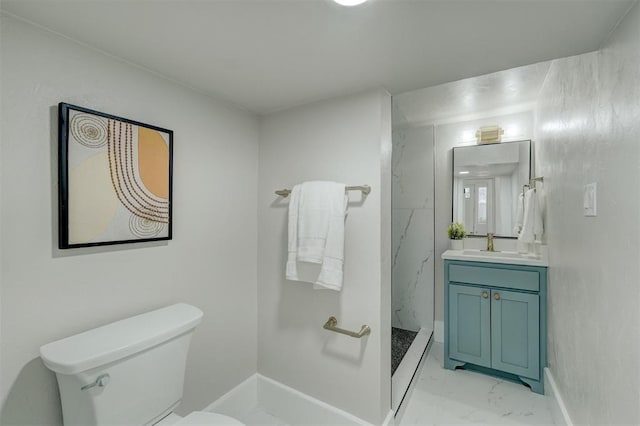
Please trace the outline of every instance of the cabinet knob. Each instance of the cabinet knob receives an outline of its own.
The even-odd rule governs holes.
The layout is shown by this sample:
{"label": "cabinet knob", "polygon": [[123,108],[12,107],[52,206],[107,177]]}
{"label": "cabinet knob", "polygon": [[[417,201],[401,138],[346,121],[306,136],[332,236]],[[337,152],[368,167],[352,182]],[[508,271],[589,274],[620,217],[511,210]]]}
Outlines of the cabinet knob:
{"label": "cabinet knob", "polygon": [[486,299],[488,298],[488,292],[483,292],[482,295],[483,298]]}
{"label": "cabinet knob", "polygon": [[500,300],[500,296],[499,293],[494,293],[494,296],[493,296],[495,300]]}

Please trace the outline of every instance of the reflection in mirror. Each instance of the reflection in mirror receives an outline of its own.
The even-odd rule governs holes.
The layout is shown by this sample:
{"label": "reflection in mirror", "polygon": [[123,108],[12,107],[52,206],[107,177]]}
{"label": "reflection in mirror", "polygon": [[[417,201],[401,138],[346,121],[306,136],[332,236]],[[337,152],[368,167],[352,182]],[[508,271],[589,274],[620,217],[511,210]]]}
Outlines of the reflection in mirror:
{"label": "reflection in mirror", "polygon": [[517,225],[516,214],[523,186],[529,183],[531,163],[531,140],[459,147],[453,149],[453,222],[462,222],[470,235],[484,236],[491,232],[498,237],[517,237]]}

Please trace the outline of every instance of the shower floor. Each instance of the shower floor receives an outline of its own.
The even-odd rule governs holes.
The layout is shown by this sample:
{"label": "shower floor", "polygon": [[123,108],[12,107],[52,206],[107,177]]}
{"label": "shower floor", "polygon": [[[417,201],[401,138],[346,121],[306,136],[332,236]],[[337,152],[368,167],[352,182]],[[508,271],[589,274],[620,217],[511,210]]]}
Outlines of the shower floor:
{"label": "shower floor", "polygon": [[411,331],[398,328],[392,327],[392,375],[394,374],[418,333]]}

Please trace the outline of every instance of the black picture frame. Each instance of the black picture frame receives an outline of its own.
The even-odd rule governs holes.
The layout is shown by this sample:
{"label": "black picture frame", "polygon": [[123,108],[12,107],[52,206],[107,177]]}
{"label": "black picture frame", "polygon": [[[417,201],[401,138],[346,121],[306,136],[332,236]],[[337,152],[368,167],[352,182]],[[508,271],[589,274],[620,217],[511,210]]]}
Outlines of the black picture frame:
{"label": "black picture frame", "polygon": [[[58,248],[64,249],[168,240],[172,240],[173,196],[173,131],[79,106],[61,102],[58,106]],[[108,191],[105,178],[109,180],[112,194]],[[95,182],[95,191],[91,190]],[[88,238],[97,233],[94,238]]]}

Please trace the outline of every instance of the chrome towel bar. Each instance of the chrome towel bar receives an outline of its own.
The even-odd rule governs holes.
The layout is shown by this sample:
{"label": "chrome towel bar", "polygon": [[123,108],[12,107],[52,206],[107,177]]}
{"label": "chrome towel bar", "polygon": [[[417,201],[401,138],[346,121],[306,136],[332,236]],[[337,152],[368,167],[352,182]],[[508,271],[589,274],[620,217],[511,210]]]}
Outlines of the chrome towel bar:
{"label": "chrome towel bar", "polygon": [[[544,182],[544,177],[534,177],[529,180],[529,184],[527,184],[523,185],[522,192],[523,197],[525,193],[525,188],[534,189],[535,191],[536,187],[535,183],[538,182]],[[524,211],[524,206],[525,208],[524,201],[524,196],[523,198],[523,203],[522,201],[523,207],[523,213]]]}
{"label": "chrome towel bar", "polygon": [[534,184],[537,182],[544,182],[544,177],[534,177],[529,180],[529,184],[527,184],[523,185],[523,189],[522,191],[523,195],[525,191],[525,188],[531,188],[535,189],[536,185]]}
{"label": "chrome towel bar", "polygon": [[[368,185],[363,185],[361,186],[348,186],[346,187],[346,191],[358,190],[362,192],[364,195],[368,195],[371,191],[371,187]],[[290,195],[291,191],[290,189],[284,189],[282,190],[276,190],[275,193],[280,196],[284,197],[288,197]]]}
{"label": "chrome towel bar", "polygon": [[332,315],[326,322],[323,326],[324,329],[338,333],[347,335],[356,338],[361,338],[371,333],[371,328],[367,325],[362,325],[360,332],[355,332],[337,327],[337,319]]}

